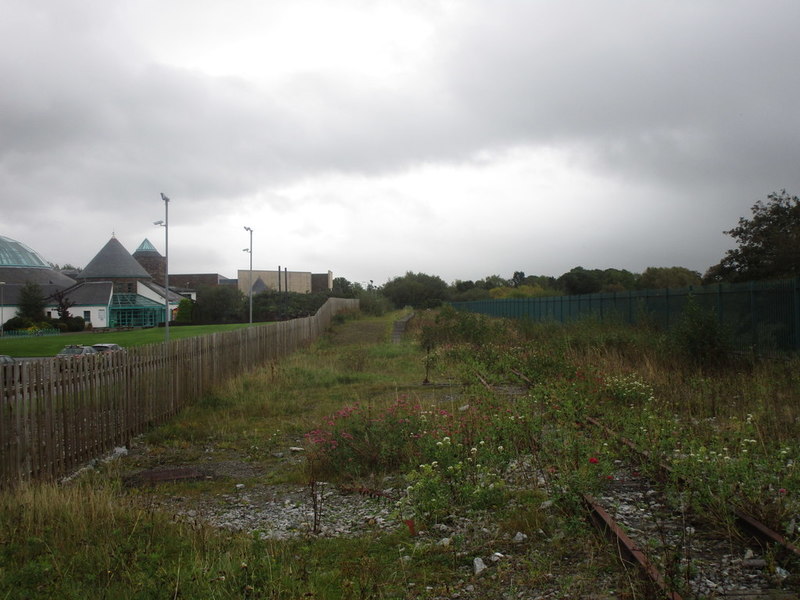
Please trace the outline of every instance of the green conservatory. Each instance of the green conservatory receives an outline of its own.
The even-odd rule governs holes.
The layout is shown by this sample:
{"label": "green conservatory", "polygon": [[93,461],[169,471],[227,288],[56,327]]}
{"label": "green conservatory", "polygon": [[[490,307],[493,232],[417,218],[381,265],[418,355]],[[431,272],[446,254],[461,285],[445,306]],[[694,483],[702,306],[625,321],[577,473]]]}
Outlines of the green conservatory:
{"label": "green conservatory", "polygon": [[109,320],[109,326],[113,328],[140,327],[152,327],[164,322],[165,314],[165,305],[137,294],[129,293],[127,294],[113,294],[111,301]]}

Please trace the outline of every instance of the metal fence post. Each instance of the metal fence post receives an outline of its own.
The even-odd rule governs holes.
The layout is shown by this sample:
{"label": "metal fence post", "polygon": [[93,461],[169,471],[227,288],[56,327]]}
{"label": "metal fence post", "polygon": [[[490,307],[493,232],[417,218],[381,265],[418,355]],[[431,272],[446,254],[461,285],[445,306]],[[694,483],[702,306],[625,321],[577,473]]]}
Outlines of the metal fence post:
{"label": "metal fence post", "polygon": [[793,332],[794,348],[796,350],[800,350],[800,276],[793,279],[793,292],[794,314]]}

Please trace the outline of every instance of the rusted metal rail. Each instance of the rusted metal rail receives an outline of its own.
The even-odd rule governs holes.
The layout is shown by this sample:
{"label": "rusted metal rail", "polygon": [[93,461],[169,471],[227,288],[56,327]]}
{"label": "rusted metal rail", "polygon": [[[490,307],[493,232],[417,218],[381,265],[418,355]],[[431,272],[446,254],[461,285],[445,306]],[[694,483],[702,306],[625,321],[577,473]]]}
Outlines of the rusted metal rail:
{"label": "rusted metal rail", "polygon": [[628,536],[605,509],[593,498],[585,493],[582,498],[590,513],[591,518],[596,527],[613,537],[618,547],[628,560],[638,565],[643,573],[656,587],[660,595],[669,600],[683,600],[682,596],[676,592],[670,590],[664,578],[660,572],[649,559],[645,553],[641,551],[638,544]]}
{"label": "rusted metal rail", "polygon": [[[740,509],[733,507],[731,509],[741,527],[746,529],[752,534],[765,541],[777,544],[796,556],[800,558],[800,548],[790,542],[784,536],[768,527],[751,515]],[[652,461],[652,455],[648,452],[641,449],[634,443],[605,425],[597,419],[592,417],[586,417],[586,422],[602,429],[607,433],[615,438],[631,450]],[[672,475],[673,471],[670,466],[660,461],[656,463],[661,471],[665,474]]]}
{"label": "rusted metal rail", "polygon": [[[594,498],[587,494],[582,494],[582,500],[588,511],[592,523],[601,531],[612,538],[626,559],[638,566],[645,580],[654,587],[658,596],[670,600],[684,600],[680,594],[670,589],[665,579],[661,573],[633,539],[629,537],[613,518]],[[477,378],[487,390],[493,391],[493,387],[479,372],[475,371]],[[520,378],[529,387],[533,385],[530,379],[520,372],[512,370],[513,374]],[[594,425],[601,425],[597,421]]]}

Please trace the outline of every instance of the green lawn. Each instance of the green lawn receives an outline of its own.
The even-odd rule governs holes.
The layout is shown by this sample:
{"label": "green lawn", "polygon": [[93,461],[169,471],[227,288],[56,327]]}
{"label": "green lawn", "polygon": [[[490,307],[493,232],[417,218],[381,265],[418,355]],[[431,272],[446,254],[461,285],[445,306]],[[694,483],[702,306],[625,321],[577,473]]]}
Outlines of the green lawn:
{"label": "green lawn", "polygon": [[[54,356],[65,346],[70,344],[91,345],[98,343],[116,343],[124,347],[130,347],[162,342],[165,335],[164,327],[100,333],[86,332],[61,334],[52,336],[32,337],[6,337],[0,338],[0,353],[16,357],[35,357]],[[227,331],[250,326],[247,322],[237,324],[184,326],[170,326],[170,339],[176,339],[199,336],[223,331]],[[265,323],[256,323],[253,325],[262,325]]]}

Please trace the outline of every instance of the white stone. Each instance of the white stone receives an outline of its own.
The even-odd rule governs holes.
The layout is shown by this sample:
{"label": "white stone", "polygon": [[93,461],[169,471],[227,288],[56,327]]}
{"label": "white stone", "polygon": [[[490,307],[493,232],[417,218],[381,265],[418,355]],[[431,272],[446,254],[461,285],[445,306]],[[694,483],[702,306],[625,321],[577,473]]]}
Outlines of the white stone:
{"label": "white stone", "polygon": [[473,566],[475,575],[477,575],[484,571],[487,567],[482,558],[476,557],[473,561]]}

